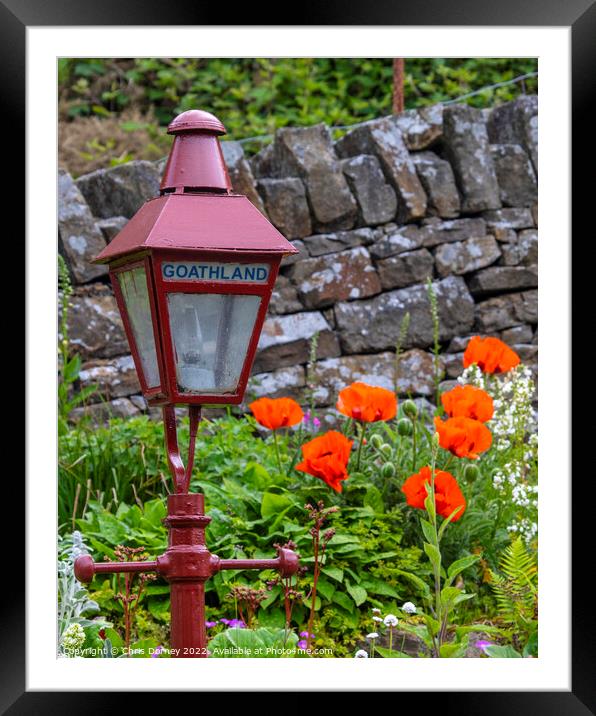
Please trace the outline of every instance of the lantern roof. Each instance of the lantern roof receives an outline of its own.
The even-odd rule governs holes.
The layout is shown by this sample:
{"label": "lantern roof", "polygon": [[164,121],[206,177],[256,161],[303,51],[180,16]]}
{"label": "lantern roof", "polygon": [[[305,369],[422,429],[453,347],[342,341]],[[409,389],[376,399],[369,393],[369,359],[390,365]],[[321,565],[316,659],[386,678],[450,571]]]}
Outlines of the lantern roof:
{"label": "lantern roof", "polygon": [[178,115],[168,126],[167,130],[168,134],[176,134],[185,131],[203,130],[215,134],[226,134],[225,128],[221,121],[211,113],[201,110],[188,110]]}
{"label": "lantern roof", "polygon": [[258,252],[287,255],[298,252],[245,196],[225,194],[172,194],[161,196],[145,203],[118,234],[94,260],[98,263],[107,263],[117,258],[146,249],[207,250],[236,252]]}
{"label": "lantern roof", "polygon": [[224,125],[213,114],[199,110],[189,110],[177,116],[168,127],[168,133],[175,136],[161,182],[161,196],[147,201],[123,228],[95,259],[96,263],[107,263],[115,259],[147,249],[164,249],[190,251],[206,250],[236,252],[251,252],[286,255],[298,252],[293,246],[245,196],[231,193],[231,185],[217,136],[225,133]]}

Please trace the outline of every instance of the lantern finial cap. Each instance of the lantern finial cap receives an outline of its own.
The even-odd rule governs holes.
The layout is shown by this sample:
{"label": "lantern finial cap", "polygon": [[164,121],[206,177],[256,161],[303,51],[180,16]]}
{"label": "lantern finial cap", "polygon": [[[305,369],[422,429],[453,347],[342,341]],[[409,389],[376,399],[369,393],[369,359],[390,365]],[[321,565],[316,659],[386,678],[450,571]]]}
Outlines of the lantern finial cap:
{"label": "lantern finial cap", "polygon": [[220,120],[212,114],[206,111],[193,109],[184,112],[175,117],[168,126],[167,132],[174,135],[185,132],[201,131],[217,135],[222,135],[226,133],[226,129]]}

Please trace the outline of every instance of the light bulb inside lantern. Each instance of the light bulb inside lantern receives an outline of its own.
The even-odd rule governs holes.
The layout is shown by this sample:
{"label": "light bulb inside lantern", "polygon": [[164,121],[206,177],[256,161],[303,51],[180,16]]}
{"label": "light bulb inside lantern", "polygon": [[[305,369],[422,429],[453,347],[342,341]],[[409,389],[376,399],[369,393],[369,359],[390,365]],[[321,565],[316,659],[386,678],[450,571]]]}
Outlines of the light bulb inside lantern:
{"label": "light bulb inside lantern", "polygon": [[170,321],[176,359],[176,374],[179,391],[183,393],[229,393],[235,391],[246,356],[260,301],[260,296],[245,295],[168,293]]}

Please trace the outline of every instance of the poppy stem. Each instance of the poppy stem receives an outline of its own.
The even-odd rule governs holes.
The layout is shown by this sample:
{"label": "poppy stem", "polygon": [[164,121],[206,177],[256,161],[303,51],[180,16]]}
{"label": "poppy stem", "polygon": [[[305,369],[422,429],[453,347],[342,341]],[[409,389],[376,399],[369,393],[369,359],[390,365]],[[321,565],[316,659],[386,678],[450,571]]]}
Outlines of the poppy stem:
{"label": "poppy stem", "polygon": [[416,470],[417,446],[416,418],[411,418],[413,431],[412,434],[412,469],[414,473]]}
{"label": "poppy stem", "polygon": [[360,470],[361,458],[362,449],[365,437],[365,433],[366,429],[365,425],[360,425],[360,440],[358,448],[357,457],[357,461],[356,470],[358,471]]}
{"label": "poppy stem", "polygon": [[[434,544],[439,556],[439,562],[433,561],[433,567],[435,586],[435,601],[436,619],[441,626],[437,635],[437,643],[435,649],[436,653],[436,657],[440,657],[440,652],[442,637],[443,625],[441,603],[441,577],[440,573],[441,565],[441,557],[437,526],[435,482],[437,446],[433,445],[432,449],[431,468],[431,483],[430,496],[433,502],[433,510],[430,516],[435,538]],[[445,628],[446,626],[446,615],[445,617]]]}
{"label": "poppy stem", "polygon": [[298,457],[300,453],[304,431],[303,428],[304,423],[302,422],[298,431],[297,446],[295,450],[290,464],[286,472],[286,477],[289,477],[296,463]]}
{"label": "poppy stem", "polygon": [[283,472],[279,447],[278,441],[277,434],[276,430],[273,431],[273,436],[275,449],[277,460],[279,470],[280,474]]}

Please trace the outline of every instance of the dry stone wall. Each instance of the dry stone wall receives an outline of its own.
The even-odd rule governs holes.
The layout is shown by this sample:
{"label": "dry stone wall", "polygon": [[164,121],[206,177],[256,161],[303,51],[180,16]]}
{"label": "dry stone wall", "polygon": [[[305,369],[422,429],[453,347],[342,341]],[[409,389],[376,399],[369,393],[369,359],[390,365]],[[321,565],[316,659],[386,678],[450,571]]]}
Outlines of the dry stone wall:
{"label": "dry stone wall", "polygon": [[[396,381],[400,393],[430,400],[433,393],[431,349],[432,324],[425,282],[431,277],[438,300],[445,381],[455,380],[461,371],[461,356],[471,334],[501,336],[536,370],[537,362],[537,97],[527,96],[488,111],[463,105],[433,106],[371,121],[353,127],[335,143],[327,125],[279,129],[272,143],[249,160],[237,142],[221,143],[234,189],[246,195],[300,251],[283,262],[261,338],[249,390],[251,396],[302,396],[312,381],[317,406],[333,405],[338,389],[356,378],[391,388]],[[113,238],[146,199],[158,195],[162,162],[137,161],[73,179],[62,170],[59,175],[59,244],[75,283],[70,319],[70,340],[84,360],[80,383],[97,385],[103,398],[86,410],[102,420],[106,414],[133,415],[146,410],[105,269],[89,262]],[[412,316],[398,376],[394,374],[394,351],[404,314]],[[318,333],[317,360],[306,377],[311,337]]]}

